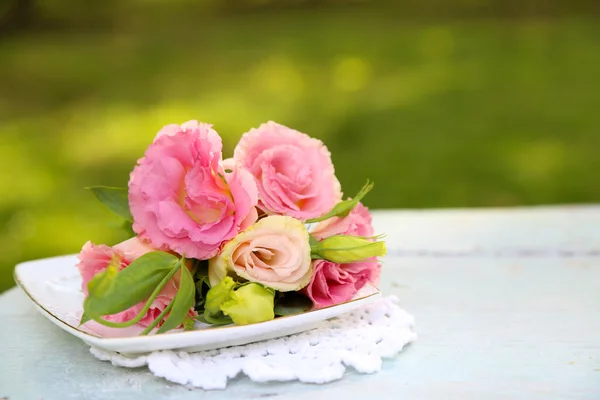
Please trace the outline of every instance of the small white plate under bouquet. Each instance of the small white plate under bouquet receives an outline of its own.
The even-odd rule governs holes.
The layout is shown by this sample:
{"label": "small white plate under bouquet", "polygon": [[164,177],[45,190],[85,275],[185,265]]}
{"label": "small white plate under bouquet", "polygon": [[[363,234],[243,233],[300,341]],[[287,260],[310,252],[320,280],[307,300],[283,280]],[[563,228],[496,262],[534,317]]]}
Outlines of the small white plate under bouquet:
{"label": "small white plate under bouquet", "polygon": [[109,328],[91,321],[79,327],[79,321],[82,315],[84,295],[81,290],[81,279],[75,266],[77,262],[76,256],[72,255],[26,262],[16,266],[14,276],[16,283],[28,296],[40,312],[56,325],[92,346],[106,350],[129,354],[138,354],[161,350],[179,349],[188,352],[206,350],[245,344],[295,334],[316,328],[325,320],[338,316],[379,300],[382,296],[377,288],[367,285],[357,293],[353,299],[345,303],[296,315],[277,318],[273,320],[256,324],[241,326],[231,325],[215,327],[198,322],[192,331],[175,330],[164,334],[138,336],[143,328],[137,326],[123,329]]}

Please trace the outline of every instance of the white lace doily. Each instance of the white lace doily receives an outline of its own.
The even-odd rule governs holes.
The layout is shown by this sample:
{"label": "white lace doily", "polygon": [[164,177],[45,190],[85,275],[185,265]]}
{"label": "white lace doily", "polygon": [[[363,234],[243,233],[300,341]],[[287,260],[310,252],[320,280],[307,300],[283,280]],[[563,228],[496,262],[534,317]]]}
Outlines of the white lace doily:
{"label": "white lace doily", "polygon": [[348,366],[360,373],[375,373],[381,369],[382,359],[395,357],[406,344],[416,340],[416,335],[412,330],[414,319],[396,304],[398,300],[394,295],[378,302],[325,322],[317,329],[281,338],[245,345],[192,353],[177,351],[159,351],[136,357],[127,357],[120,354],[91,347],[90,352],[99,359],[112,362],[115,366],[132,368],[146,365],[153,374],[179,384],[210,390],[225,389],[229,380],[242,373],[255,382],[282,381],[297,381],[321,384],[342,378]]}

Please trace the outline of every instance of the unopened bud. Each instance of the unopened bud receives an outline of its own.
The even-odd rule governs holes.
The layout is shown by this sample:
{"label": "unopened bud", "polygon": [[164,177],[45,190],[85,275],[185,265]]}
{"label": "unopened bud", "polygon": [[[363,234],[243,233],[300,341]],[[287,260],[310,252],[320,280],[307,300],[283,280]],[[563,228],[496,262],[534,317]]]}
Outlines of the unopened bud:
{"label": "unopened bud", "polygon": [[361,237],[346,235],[337,235],[326,238],[311,247],[312,258],[318,258],[325,259],[339,264],[355,262],[374,257],[380,257],[386,255],[386,249],[385,242],[381,241],[375,241]]}

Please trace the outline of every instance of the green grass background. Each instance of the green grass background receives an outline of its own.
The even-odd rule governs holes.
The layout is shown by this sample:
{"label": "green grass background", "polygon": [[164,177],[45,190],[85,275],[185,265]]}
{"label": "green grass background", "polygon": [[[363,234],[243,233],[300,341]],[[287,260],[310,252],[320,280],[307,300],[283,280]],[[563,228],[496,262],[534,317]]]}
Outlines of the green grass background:
{"label": "green grass background", "polygon": [[[600,165],[600,20],[586,13],[514,16],[474,15],[406,15],[396,6],[267,7],[227,13],[170,6],[157,1],[131,12],[116,8],[95,19],[57,19],[61,24],[21,30],[0,37],[0,291],[12,286],[12,267],[19,261],[79,251],[84,241],[112,244],[124,238],[117,221],[82,188],[89,185],[125,185],[132,167],[161,126],[194,118],[212,123],[223,138],[227,157],[243,132],[271,119],[322,139],[332,151],[337,172],[347,195],[356,192],[368,177],[377,184],[365,202],[372,208],[474,207],[597,202],[600,198],[599,171]],[[68,10],[59,10],[62,17],[70,15]]]}

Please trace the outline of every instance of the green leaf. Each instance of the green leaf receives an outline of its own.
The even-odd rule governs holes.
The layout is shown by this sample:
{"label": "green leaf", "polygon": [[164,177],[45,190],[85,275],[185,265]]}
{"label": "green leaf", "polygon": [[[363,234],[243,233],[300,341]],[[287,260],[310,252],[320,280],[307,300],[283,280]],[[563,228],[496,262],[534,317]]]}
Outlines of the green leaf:
{"label": "green leaf", "polygon": [[173,305],[170,313],[161,327],[159,328],[157,333],[163,333],[180,326],[184,321],[188,315],[190,310],[194,307],[195,297],[195,286],[192,274],[187,267],[183,266],[181,269],[181,277],[178,291],[173,300],[172,299]]}
{"label": "green leaf", "polygon": [[133,230],[132,226],[132,222],[124,219],[121,226],[128,238],[132,238],[132,237],[136,236],[136,234]]}
{"label": "green leaf", "polygon": [[109,282],[105,271],[92,279],[88,285],[88,295],[84,302],[84,311],[87,316],[95,319],[102,316],[114,314],[125,310],[147,299],[158,285],[170,272],[178,261],[177,257],[165,252],[150,252],[137,259],[128,266],[114,275]]}
{"label": "green leaf", "polygon": [[374,183],[368,181],[361,189],[357,195],[353,198],[349,200],[342,201],[335,205],[330,212],[320,217],[309,219],[306,223],[311,223],[320,222],[328,219],[334,217],[344,217],[348,215],[362,199],[367,193],[371,191],[374,186]]}
{"label": "green leaf", "polygon": [[313,307],[312,301],[308,297],[296,292],[286,292],[284,293],[280,293],[276,300],[274,310],[275,315],[279,316],[283,316],[292,315],[303,313],[312,309]]}
{"label": "green leaf", "polygon": [[89,190],[95,195],[97,199],[105,205],[108,209],[122,218],[130,222],[133,222],[133,218],[129,209],[128,194],[127,188],[123,188],[100,186],[92,186],[92,187],[85,188]]}

